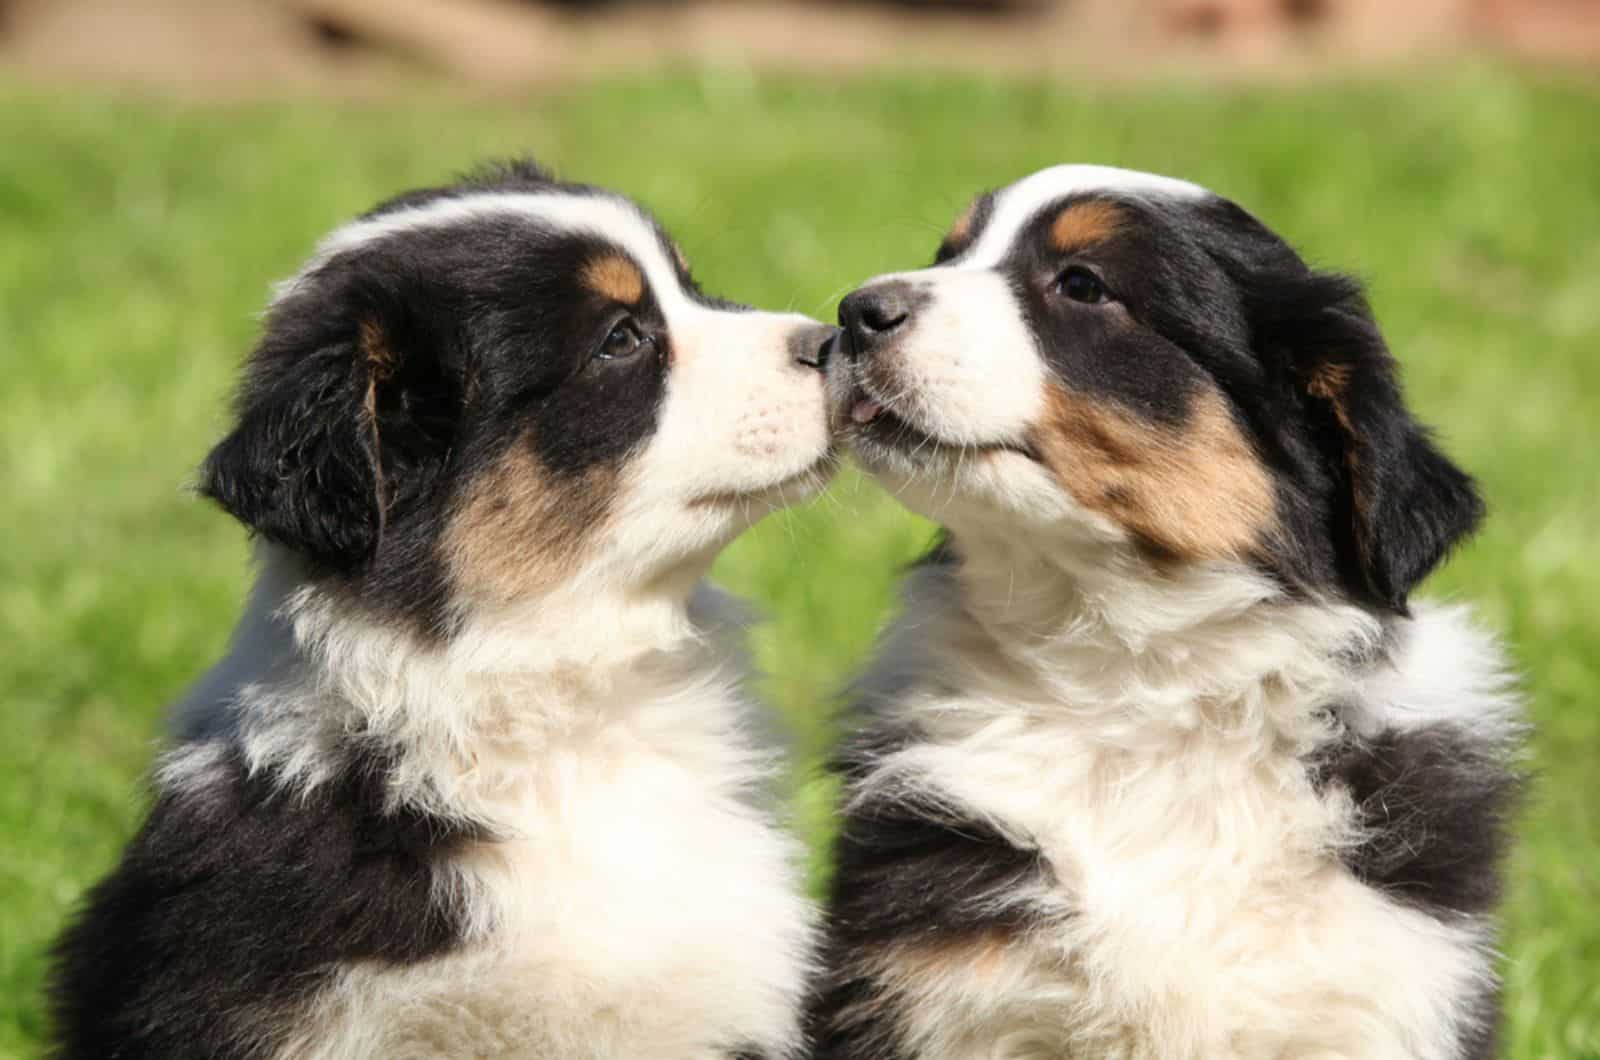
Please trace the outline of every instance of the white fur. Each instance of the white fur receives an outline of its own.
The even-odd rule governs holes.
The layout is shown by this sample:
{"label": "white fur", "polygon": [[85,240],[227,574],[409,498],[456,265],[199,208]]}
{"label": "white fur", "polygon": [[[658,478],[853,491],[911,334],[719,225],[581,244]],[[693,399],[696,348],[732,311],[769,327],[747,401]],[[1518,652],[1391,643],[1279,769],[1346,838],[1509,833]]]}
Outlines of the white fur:
{"label": "white fur", "polygon": [[1193,200],[1207,197],[1213,194],[1201,186],[1186,181],[1144,172],[1094,165],[1070,164],[1043,169],[1015,182],[998,192],[993,213],[975,243],[952,262],[958,268],[993,269],[1009,250],[1016,235],[1046,206],[1068,196],[1101,191],[1130,196]]}
{"label": "white fur", "polygon": [[648,218],[629,200],[601,193],[575,194],[558,190],[543,192],[484,191],[448,197],[350,222],[326,236],[295,276],[279,286],[276,302],[297,289],[333,258],[377,243],[389,237],[419,229],[445,227],[501,216],[521,218],[558,231],[592,234],[620,245],[641,266],[653,291],[665,303],[678,308],[690,302],[677,284],[676,275]]}
{"label": "white fur", "polygon": [[[1518,705],[1499,647],[1459,610],[1418,605],[1414,617],[1383,623],[1366,610],[1331,599],[1288,599],[1269,578],[1233,561],[1152,565],[1113,522],[1085,509],[1039,464],[1013,451],[898,452],[868,445],[862,458],[903,502],[952,529],[962,563],[914,574],[904,611],[862,687],[883,725],[914,737],[876,762],[855,797],[935,799],[1044,854],[1055,883],[1029,896],[1043,924],[963,957],[903,962],[886,972],[917,1060],[1218,1060],[1448,1060],[1492,973],[1488,924],[1412,909],[1359,882],[1342,864],[1340,851],[1362,840],[1360,819],[1341,788],[1315,789],[1305,760],[1345,736],[1447,721],[1503,750],[1516,734]],[[985,285],[1019,233],[1048,203],[1085,190],[1188,199],[1210,194],[1191,184],[1096,166],[1047,169],[1002,191],[977,244],[945,266],[894,276],[924,293],[919,309],[942,326],[911,331],[893,347],[894,367],[914,383],[889,404],[928,434],[967,443],[961,424],[984,423],[990,444],[1016,439],[1035,422],[1043,368],[1014,300]]]}
{"label": "white fur", "polygon": [[[1364,710],[1351,722],[1364,728],[1385,727],[1406,730],[1442,723],[1457,725],[1493,745],[1520,739],[1524,726],[1516,679],[1495,636],[1475,624],[1467,607],[1423,604],[1415,608],[1417,621],[1398,623],[1390,653],[1393,663],[1363,675],[1357,704]],[[1462,688],[1474,690],[1474,695],[1461,696]]]}
{"label": "white fur", "polygon": [[888,716],[913,723],[923,738],[880,761],[864,791],[930,793],[1043,850],[1060,886],[1039,903],[1071,914],[993,960],[959,964],[913,988],[907,1028],[920,1060],[1081,1056],[1132,1058],[1333,1057],[1367,1060],[1449,1060],[1466,1006],[1491,972],[1484,924],[1436,920],[1357,882],[1338,862],[1337,851],[1359,835],[1347,798],[1313,791],[1300,759],[1334,735],[1313,704],[1342,699],[1385,724],[1402,723],[1425,699],[1469,727],[1506,725],[1516,709],[1497,649],[1456,610],[1423,607],[1399,630],[1406,647],[1369,674],[1340,661],[1371,648],[1381,631],[1355,608],[1271,601],[1272,591],[1244,570],[1216,567],[1134,587],[1099,562],[1038,561],[1008,571],[979,552],[953,583],[945,572],[920,575],[880,668],[921,678],[883,707]]}
{"label": "white fur", "polygon": [[[570,607],[514,640],[503,629],[430,648],[346,614],[318,592],[300,585],[278,600],[258,592],[243,627],[275,633],[240,643],[218,670],[244,682],[202,681],[211,702],[186,707],[199,736],[168,755],[158,778],[164,788],[204,789],[228,742],[242,748],[250,765],[304,791],[330,779],[331,751],[348,732],[362,731],[404,750],[389,781],[393,801],[477,822],[502,839],[481,845],[453,866],[449,896],[469,918],[468,942],[450,955],[405,968],[358,964],[341,972],[278,1055],[299,1058],[470,1056],[561,1058],[717,1057],[714,1047],[757,1046],[781,1057],[798,1042],[796,1012],[808,968],[812,913],[801,893],[798,844],[772,824],[761,794],[775,763],[744,731],[749,721],[729,646],[692,621],[686,603],[665,597]],[[269,547],[261,584],[296,585],[293,559]]]}
{"label": "white fur", "polygon": [[717,607],[699,583],[717,552],[737,531],[774,507],[821,487],[831,455],[820,376],[794,363],[787,341],[806,318],[711,309],[684,292],[653,228],[631,204],[606,196],[480,193],[358,221],[333,234],[278,298],[311,281],[325,262],[406,230],[506,215],[546,227],[593,233],[624,249],[640,268],[665,315],[674,361],[655,432],[624,464],[608,518],[593,526],[557,585],[508,598],[454,600],[459,627],[438,643],[376,618],[310,578],[292,554],[263,545],[260,578],[227,657],[197,686],[175,715],[181,740],[157,773],[162,788],[202,794],[237,747],[251,770],[303,794],[333,780],[352,733],[393,753],[384,788],[388,803],[472,824],[492,836],[452,862],[439,894],[466,920],[465,943],[443,956],[407,966],[360,964],[340,968],[275,1054],[285,1060],[429,1057],[522,1057],[543,1060],[724,1060],[737,1048],[787,1057],[799,1046],[798,1010],[809,969],[813,913],[802,892],[799,845],[775,824],[764,793],[777,762],[754,741],[729,630],[699,617]]}
{"label": "white fur", "polygon": [[966,514],[991,522],[998,511],[1033,524],[1107,540],[1127,540],[1120,528],[1078,505],[1047,470],[1007,448],[1021,445],[1042,418],[1049,370],[1008,279],[999,267],[1019,235],[1045,208],[1067,196],[1098,191],[1139,198],[1198,199],[1212,194],[1196,184],[1157,175],[1094,165],[1063,165],[1039,171],[998,191],[992,215],[971,247],[939,266],[875,277],[862,288],[892,281],[910,288],[921,300],[892,347],[851,371],[833,371],[834,402],[845,402],[862,392],[943,445],[915,450],[858,449],[859,456],[896,496],[921,513],[952,525]]}
{"label": "white fur", "polygon": [[[676,270],[650,220],[630,200],[605,194],[551,192],[486,191],[441,199],[355,221],[331,233],[294,277],[279,286],[276,302],[315,278],[317,271],[338,255],[354,253],[401,233],[503,217],[561,232],[592,235],[621,248],[639,266],[665,318],[674,360],[661,420],[643,455],[630,469],[635,490],[621,498],[633,550],[620,561],[642,571],[659,570],[701,550],[725,545],[728,536],[778,507],[813,495],[826,483],[831,449],[824,387],[817,372],[793,361],[788,336],[815,323],[802,315],[722,310],[694,300],[679,284]],[[710,497],[737,499],[737,504],[694,504]]]}
{"label": "white fur", "polygon": [[870,360],[862,369],[861,386],[886,407],[951,446],[979,446],[1022,442],[1027,428],[1041,416],[1047,368],[1023,319],[1021,308],[1003,276],[994,270],[928,269],[880,277],[872,283],[897,281],[930,300],[912,315],[904,333],[897,337],[892,364]]}
{"label": "white fur", "polygon": [[[762,516],[776,506],[812,495],[826,482],[822,469],[832,452],[824,385],[818,372],[793,362],[787,340],[797,329],[815,325],[805,317],[765,313],[714,311],[695,305],[667,318],[679,353],[669,380],[669,393],[653,438],[633,470],[637,493],[631,492],[630,513],[658,506],[669,511],[684,501],[733,494],[756,499],[751,512]],[[641,534],[653,533],[645,524],[625,516],[620,522]]]}

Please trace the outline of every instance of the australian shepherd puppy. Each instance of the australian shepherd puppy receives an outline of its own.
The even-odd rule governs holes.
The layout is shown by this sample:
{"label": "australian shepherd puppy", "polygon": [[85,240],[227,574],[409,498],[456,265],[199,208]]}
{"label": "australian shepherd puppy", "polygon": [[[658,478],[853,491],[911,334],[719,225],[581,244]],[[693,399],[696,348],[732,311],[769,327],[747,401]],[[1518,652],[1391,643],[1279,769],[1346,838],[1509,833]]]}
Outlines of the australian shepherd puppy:
{"label": "australian shepherd puppy", "polygon": [[846,337],[829,370],[834,398],[850,410],[848,438],[861,462],[907,504],[946,526],[945,542],[910,576],[904,613],[863,684],[864,731],[843,760],[846,801],[832,892],[830,971],[812,1019],[818,1057],[885,1060],[1022,1060],[1026,1058],[1477,1060],[1493,1054],[1497,1001],[1492,918],[1518,738],[1518,707],[1499,648],[1461,609],[1408,604],[1408,594],[1481,518],[1475,487],[1406,411],[1391,355],[1355,282],[1310,268],[1279,238],[1237,205],[1186,182],[1096,167],[1050,168],[976,201],[947,234],[932,268],[874,279],[840,305]]}
{"label": "australian shepherd puppy", "polygon": [[699,1060],[790,1056],[797,1036],[812,920],[796,868],[796,843],[771,821],[762,787],[770,763],[745,732],[746,708],[713,597],[699,583],[719,550],[755,517],[817,489],[831,463],[823,380],[814,356],[833,330],[799,317],[757,313],[702,295],[674,243],[628,199],[514,163],[453,186],[405,194],[332,233],[274,299],[238,396],[237,425],[204,462],[200,489],[254,532],[263,569],[228,655],[179,710],[177,744],[160,760],[150,816],[59,944],[54,986],[59,1056],[74,1058],[677,1058]]}

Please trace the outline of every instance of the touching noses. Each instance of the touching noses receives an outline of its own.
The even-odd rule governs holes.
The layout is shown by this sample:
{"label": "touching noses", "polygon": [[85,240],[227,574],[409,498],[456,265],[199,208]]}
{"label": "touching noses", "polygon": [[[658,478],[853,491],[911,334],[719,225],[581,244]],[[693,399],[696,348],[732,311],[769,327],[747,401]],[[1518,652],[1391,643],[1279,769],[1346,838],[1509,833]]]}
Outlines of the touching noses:
{"label": "touching noses", "polygon": [[847,356],[855,358],[874,353],[908,322],[913,308],[914,296],[910,288],[901,281],[887,281],[860,288],[844,298],[839,305],[838,318],[848,340],[844,345]]}
{"label": "touching noses", "polygon": [[789,350],[794,361],[809,368],[825,372],[828,364],[839,344],[840,329],[831,325],[819,324],[809,324],[793,332],[789,339]]}

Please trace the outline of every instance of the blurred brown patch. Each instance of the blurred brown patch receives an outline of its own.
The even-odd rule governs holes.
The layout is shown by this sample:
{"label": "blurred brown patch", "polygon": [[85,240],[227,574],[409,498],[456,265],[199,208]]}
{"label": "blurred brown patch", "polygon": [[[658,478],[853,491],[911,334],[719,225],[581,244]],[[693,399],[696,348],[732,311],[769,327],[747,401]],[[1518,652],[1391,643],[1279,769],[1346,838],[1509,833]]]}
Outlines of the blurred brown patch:
{"label": "blurred brown patch", "polygon": [[1477,32],[1484,40],[1500,41],[1509,51],[1535,59],[1552,59],[1589,65],[1600,65],[1600,0],[1477,0],[1474,12]]}
{"label": "blurred brown patch", "polygon": [[1537,58],[1600,65],[1600,0],[1085,0],[832,0],[694,0],[616,3],[486,0],[0,0],[0,63],[30,78],[144,84],[204,96],[304,91],[364,95],[406,85],[419,76],[454,80],[465,87],[545,84],[683,62],[734,62],[809,72],[870,68],[884,63],[1120,80],[1186,74],[1300,77],[1365,65],[1436,57],[1470,48],[1508,51]]}

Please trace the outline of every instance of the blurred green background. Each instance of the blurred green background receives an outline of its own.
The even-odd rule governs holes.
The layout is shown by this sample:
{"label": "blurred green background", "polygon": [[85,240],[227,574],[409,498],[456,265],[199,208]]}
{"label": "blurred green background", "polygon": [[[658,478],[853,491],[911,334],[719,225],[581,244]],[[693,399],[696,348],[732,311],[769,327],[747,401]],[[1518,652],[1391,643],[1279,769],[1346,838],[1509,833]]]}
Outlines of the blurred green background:
{"label": "blurred green background", "polygon": [[[1482,482],[1492,508],[1485,532],[1430,585],[1434,594],[1470,599],[1511,640],[1531,697],[1538,782],[1521,831],[1506,919],[1507,1057],[1600,1059],[1600,565],[1594,561],[1600,503],[1600,86],[1490,64],[1302,85],[1089,87],[983,77],[880,73],[831,78],[684,71],[476,102],[411,91],[368,102],[134,103],[103,94],[0,87],[0,496],[0,728],[0,1056],[36,1056],[44,1029],[40,989],[46,946],[84,887],[108,867],[143,810],[142,776],[161,735],[163,708],[221,652],[249,581],[244,532],[189,492],[193,469],[224,424],[226,398],[268,292],[330,227],[400,188],[439,181],[481,157],[531,151],[566,176],[615,186],[647,202],[679,237],[708,289],[743,301],[831,318],[836,299],[862,278],[929,259],[941,232],[974,192],[1060,160],[1094,161],[1184,175],[1241,200],[1318,261],[1363,275],[1421,413]],[[795,783],[797,814],[813,842],[826,837],[831,790],[815,769],[831,738],[832,701],[892,608],[894,575],[931,533],[849,472],[817,503],[770,519],[726,554],[718,575],[772,616],[755,636],[767,691],[791,723],[801,755]]]}

